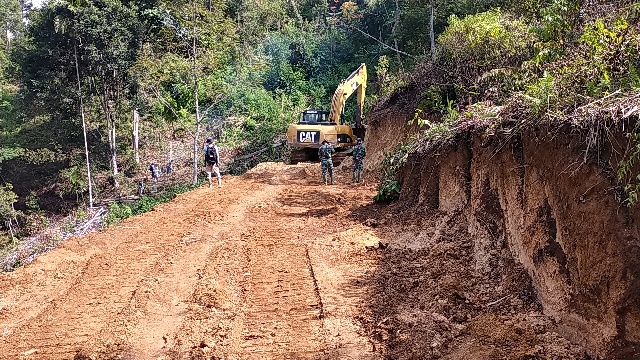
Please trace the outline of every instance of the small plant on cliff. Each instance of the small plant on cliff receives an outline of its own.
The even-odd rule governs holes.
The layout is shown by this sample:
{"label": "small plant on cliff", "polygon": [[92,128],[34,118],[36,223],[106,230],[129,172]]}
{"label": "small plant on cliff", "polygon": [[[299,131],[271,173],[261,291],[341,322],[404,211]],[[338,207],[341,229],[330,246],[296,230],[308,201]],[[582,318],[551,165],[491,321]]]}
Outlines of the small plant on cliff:
{"label": "small plant on cliff", "polygon": [[378,192],[374,199],[376,202],[387,203],[398,199],[401,189],[401,184],[398,178],[399,171],[406,162],[409,151],[415,142],[412,138],[407,144],[398,144],[392,152],[385,153],[382,166],[380,181],[378,188]]}
{"label": "small plant on cliff", "polygon": [[[423,96],[423,100],[415,111],[414,116],[408,123],[410,125],[417,123],[419,127],[427,127],[423,134],[428,138],[432,139],[445,140],[450,138],[455,135],[454,127],[456,122],[460,119],[460,114],[454,105],[455,101],[446,98],[446,105],[442,100],[441,95],[436,87],[431,87]],[[441,121],[437,122],[429,121],[426,117],[426,112],[437,111],[442,114]]]}
{"label": "small plant on cliff", "polygon": [[637,203],[640,192],[640,174],[634,174],[633,169],[637,165],[640,160],[640,135],[638,127],[637,125],[633,132],[626,135],[629,139],[629,144],[624,160],[620,162],[618,166],[617,177],[618,181],[624,188],[624,192],[626,196],[624,200],[625,205],[631,206]]}

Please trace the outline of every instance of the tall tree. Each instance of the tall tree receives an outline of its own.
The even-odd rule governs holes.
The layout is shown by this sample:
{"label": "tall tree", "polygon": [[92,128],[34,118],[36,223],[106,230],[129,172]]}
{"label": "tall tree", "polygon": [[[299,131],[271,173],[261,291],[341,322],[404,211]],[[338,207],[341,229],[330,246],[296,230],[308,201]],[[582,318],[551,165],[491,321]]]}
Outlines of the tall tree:
{"label": "tall tree", "polygon": [[[99,104],[99,107],[88,112],[97,120],[93,114],[100,114],[102,119],[102,128],[107,139],[109,165],[114,176],[118,174],[117,150],[118,146],[117,130],[123,114],[127,113],[130,84],[129,69],[136,61],[138,50],[143,42],[146,30],[135,3],[126,4],[118,1],[94,0],[93,1],[57,2],[48,5],[35,16],[30,26],[31,46],[26,53],[23,64],[26,80],[32,99],[39,103],[45,111],[50,113],[57,109],[61,118],[75,117],[79,108],[70,106],[68,99],[77,97],[77,90],[87,95],[86,105]],[[80,78],[86,79],[83,83],[83,89],[77,89],[78,73]]]}
{"label": "tall tree", "polygon": [[13,38],[19,35],[23,29],[22,14],[22,10],[21,3],[16,0],[0,0],[0,39],[2,39],[3,46],[7,51]]}
{"label": "tall tree", "polygon": [[225,14],[225,0],[212,0],[204,2],[193,0],[184,0],[162,3],[165,9],[164,28],[156,45],[145,52],[146,58],[140,63],[135,71],[144,88],[156,98],[169,112],[173,119],[181,123],[193,140],[193,183],[197,183],[201,131],[205,118],[201,104],[210,107],[220,100],[224,90],[213,80],[224,70],[224,66],[235,47],[235,24]]}

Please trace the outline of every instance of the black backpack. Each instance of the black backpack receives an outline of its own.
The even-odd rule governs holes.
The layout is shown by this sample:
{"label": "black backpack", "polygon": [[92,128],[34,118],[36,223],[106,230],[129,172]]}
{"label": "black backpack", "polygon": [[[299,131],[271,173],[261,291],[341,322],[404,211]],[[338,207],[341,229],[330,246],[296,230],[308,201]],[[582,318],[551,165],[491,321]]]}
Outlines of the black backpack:
{"label": "black backpack", "polygon": [[218,159],[215,147],[212,145],[208,145],[210,146],[207,146],[206,158],[206,162],[212,164],[216,164],[218,163]]}

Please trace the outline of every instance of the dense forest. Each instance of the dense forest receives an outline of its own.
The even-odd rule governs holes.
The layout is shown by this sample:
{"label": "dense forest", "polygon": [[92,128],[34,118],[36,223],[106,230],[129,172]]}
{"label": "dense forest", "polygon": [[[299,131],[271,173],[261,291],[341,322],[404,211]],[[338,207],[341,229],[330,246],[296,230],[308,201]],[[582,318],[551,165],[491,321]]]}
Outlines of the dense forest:
{"label": "dense forest", "polygon": [[[198,183],[202,142],[211,135],[232,161],[234,155],[251,153],[282,141],[286,127],[305,109],[328,108],[335,86],[362,63],[369,65],[370,73],[366,108],[419,80],[428,84],[414,118],[425,129],[425,137],[447,137],[465,119],[492,120],[492,105],[505,105],[537,121],[571,121],[576,109],[603,99],[623,100],[636,96],[640,83],[640,7],[635,1],[566,0],[355,0],[200,0],[51,0],[36,8],[27,0],[0,0],[0,215],[3,225],[0,245],[15,244],[17,236],[27,234],[45,211],[59,213],[80,209],[101,198],[135,192],[136,183],[146,174],[150,161],[163,165],[175,159],[186,160],[180,182]],[[640,190],[632,165],[640,156],[639,144],[617,175],[633,201]],[[251,161],[280,160],[287,156],[275,147]]]}

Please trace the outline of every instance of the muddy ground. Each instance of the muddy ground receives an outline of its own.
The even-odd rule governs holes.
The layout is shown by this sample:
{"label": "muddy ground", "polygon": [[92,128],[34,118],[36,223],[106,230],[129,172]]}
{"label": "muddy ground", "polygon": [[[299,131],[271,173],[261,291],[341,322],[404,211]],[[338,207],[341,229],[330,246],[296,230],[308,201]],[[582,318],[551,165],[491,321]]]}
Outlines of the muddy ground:
{"label": "muddy ground", "polygon": [[225,177],[223,189],[204,187],[182,195],[150,212],[98,233],[67,241],[63,246],[14,272],[0,274],[0,359],[486,359],[587,359],[584,349],[559,336],[554,322],[543,314],[528,277],[518,264],[507,261],[495,264],[493,272],[475,271],[473,257],[473,244],[461,214],[374,204],[375,184],[349,185],[350,174],[341,173],[335,186],[321,186],[318,165],[300,164],[293,166],[265,162],[242,177]]}

